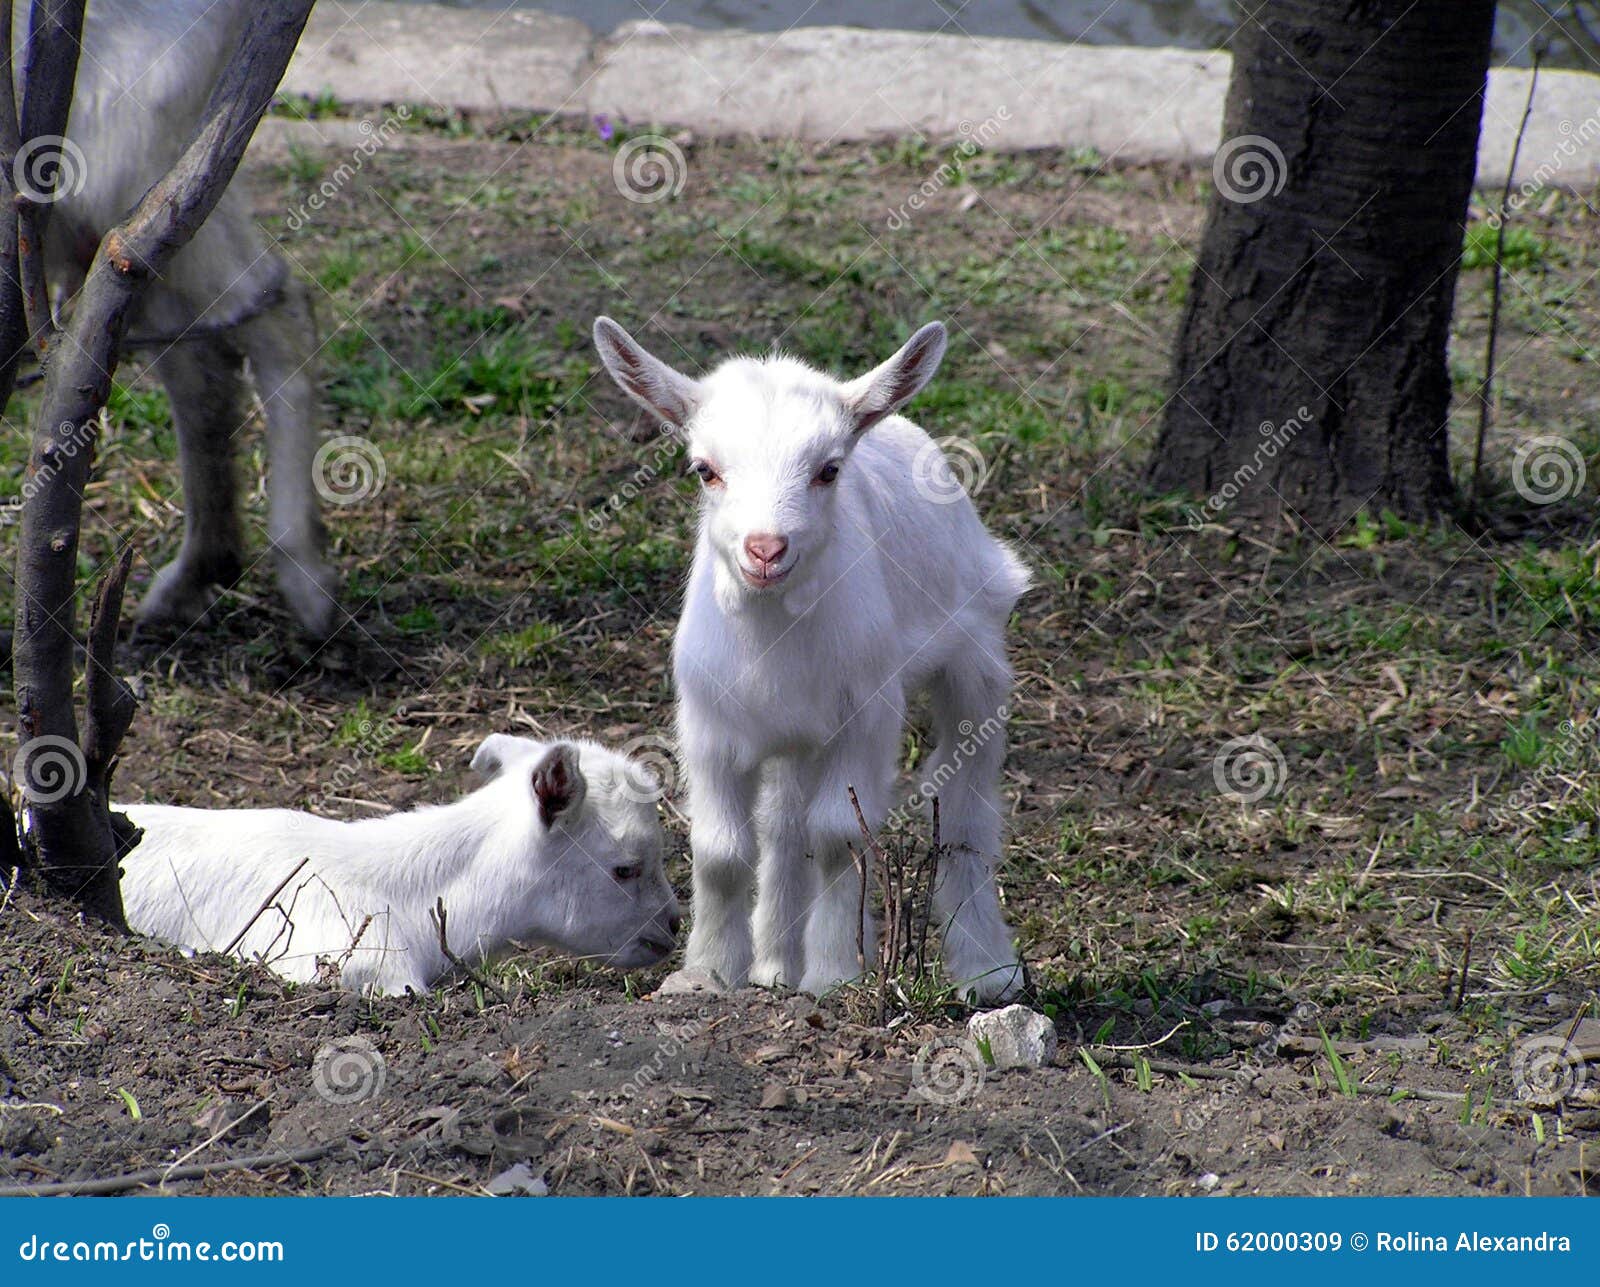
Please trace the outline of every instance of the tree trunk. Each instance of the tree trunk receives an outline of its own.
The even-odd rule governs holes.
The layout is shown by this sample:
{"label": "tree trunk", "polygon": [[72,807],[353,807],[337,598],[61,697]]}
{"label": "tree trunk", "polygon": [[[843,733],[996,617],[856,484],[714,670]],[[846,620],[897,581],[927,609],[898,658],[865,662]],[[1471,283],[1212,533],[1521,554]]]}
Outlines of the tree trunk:
{"label": "tree trunk", "polygon": [[72,696],[77,557],[83,496],[89,479],[99,414],[108,397],[129,315],[145,288],[208,216],[226,188],[281,78],[310,11],[312,0],[282,0],[258,8],[208,102],[198,133],[173,168],[150,189],[126,221],[106,234],[78,295],[69,324],[45,364],[45,387],[35,421],[17,563],[17,606],[13,661],[21,740],[20,775],[29,823],[27,859],[51,885],[106,921],[123,923],[118,861],[134,837],[109,812],[109,784],[117,747],[132,718],[133,697],[112,668],[117,616],[129,559],[126,551],[102,590],[90,626],[85,690],[87,722],[80,748]]}
{"label": "tree trunk", "polygon": [[1174,386],[1148,477],[1155,488],[1207,497],[1194,518],[1212,521],[1228,509],[1283,516],[1327,531],[1366,506],[1420,519],[1450,508],[1447,346],[1465,222],[1474,174],[1495,8],[1493,0],[1271,0],[1240,28],[1213,197],[1177,344]]}
{"label": "tree trunk", "polygon": [[0,409],[8,405],[20,361],[24,355],[26,334],[22,297],[18,244],[18,223],[13,175],[19,146],[19,132],[16,98],[16,79],[13,58],[13,5],[0,0],[0,93]]}

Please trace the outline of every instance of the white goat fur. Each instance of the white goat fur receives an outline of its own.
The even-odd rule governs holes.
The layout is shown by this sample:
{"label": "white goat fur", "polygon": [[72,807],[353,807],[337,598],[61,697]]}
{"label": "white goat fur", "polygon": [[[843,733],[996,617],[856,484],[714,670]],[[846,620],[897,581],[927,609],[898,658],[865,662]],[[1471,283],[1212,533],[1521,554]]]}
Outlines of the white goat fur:
{"label": "white goat fur", "polygon": [[[815,994],[857,976],[859,881],[847,846],[861,837],[846,788],[852,785],[874,830],[886,820],[909,696],[930,692],[937,743],[931,761],[949,772],[939,792],[943,840],[950,846],[933,894],[949,976],[982,1000],[1004,999],[1020,988],[1023,973],[999,907],[995,878],[1002,832],[998,782],[1006,739],[994,735],[965,756],[956,749],[973,727],[1003,719],[1012,680],[1005,655],[1005,623],[1030,579],[1018,557],[985,529],[966,494],[946,471],[936,443],[896,412],[933,377],[945,349],[944,327],[927,325],[884,365],[846,384],[788,357],[733,358],[696,381],[651,356],[611,320],[600,318],[594,335],[604,363],[626,393],[681,432],[704,482],[699,532],[674,650],[679,740],[686,774],[693,860],[692,924],[681,986],[795,985]],[[765,536],[787,542],[771,563],[753,560],[747,542]],[[917,471],[939,478],[939,488],[916,486]],[[875,941],[870,921],[863,931],[870,961]]]}
{"label": "white goat fur", "polygon": [[624,968],[647,967],[672,951],[678,927],[678,905],[662,869],[660,824],[639,765],[590,742],[549,744],[498,734],[481,744],[472,766],[492,779],[458,802],[369,820],[341,822],[284,809],[213,810],[152,805],[119,806],[145,834],[124,862],[123,895],[130,928],[197,950],[221,951],[302,859],[310,858],[246,934],[235,955],[262,961],[286,979],[312,980],[323,961],[337,965],[344,985],[391,993],[426,989],[451,969],[428,913],[443,898],[451,950],[468,961],[488,959],[514,943],[539,943]]}
{"label": "white goat fur", "polygon": [[[183,542],[177,557],[158,574],[139,608],[141,620],[191,623],[210,603],[214,585],[234,582],[247,564],[238,521],[233,441],[249,421],[242,366],[245,359],[262,403],[271,458],[268,531],[280,590],[302,626],[318,638],[332,632],[338,616],[335,574],[324,559],[325,535],[311,478],[317,444],[315,405],[315,328],[305,290],[257,228],[243,190],[227,191],[209,218],[150,286],[129,334],[171,336],[193,328],[229,330],[155,348],[151,366],[170,396],[179,442],[185,514]],[[66,164],[46,240],[51,285],[69,294],[80,283],[104,234],[123,219],[180,155],[197,127],[212,88],[259,0],[116,0],[88,4],[66,137],[82,153],[82,165]],[[14,65],[21,76],[31,5],[13,0]]]}

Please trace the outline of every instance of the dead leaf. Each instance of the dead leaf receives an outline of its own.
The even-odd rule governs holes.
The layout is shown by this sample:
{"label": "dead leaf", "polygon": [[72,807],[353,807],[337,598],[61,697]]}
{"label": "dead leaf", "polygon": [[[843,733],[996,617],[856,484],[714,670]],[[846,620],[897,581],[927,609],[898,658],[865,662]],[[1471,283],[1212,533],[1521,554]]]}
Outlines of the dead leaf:
{"label": "dead leaf", "polygon": [[789,1108],[793,1102],[790,1088],[780,1083],[769,1083],[763,1091],[759,1107],[764,1110],[780,1110]]}
{"label": "dead leaf", "polygon": [[750,1057],[748,1062],[754,1064],[764,1063],[787,1057],[792,1054],[792,1048],[782,1044],[769,1044],[758,1049]]}
{"label": "dead leaf", "polygon": [[972,1145],[966,1141],[956,1140],[951,1143],[942,1165],[946,1166],[959,1165],[965,1165],[978,1166],[982,1164]]}

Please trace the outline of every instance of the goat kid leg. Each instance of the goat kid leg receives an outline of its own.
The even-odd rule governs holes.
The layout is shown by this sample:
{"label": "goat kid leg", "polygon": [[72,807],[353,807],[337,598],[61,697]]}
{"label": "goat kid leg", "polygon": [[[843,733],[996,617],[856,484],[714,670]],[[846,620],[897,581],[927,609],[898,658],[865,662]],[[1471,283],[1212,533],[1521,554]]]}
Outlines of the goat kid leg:
{"label": "goat kid leg", "polygon": [[760,854],[754,922],[755,961],[750,981],[760,987],[799,986],[804,972],[804,938],[807,913],[816,893],[815,868],[807,859],[805,812],[810,792],[799,765],[790,760],[772,764],[763,792],[759,833]]}
{"label": "goat kid leg", "polygon": [[877,957],[877,931],[869,910],[862,905],[859,869],[850,851],[852,844],[859,852],[865,845],[848,791],[853,786],[869,829],[875,834],[887,818],[896,744],[903,719],[903,707],[879,699],[884,707],[870,723],[861,713],[837,740],[845,747],[822,766],[807,819],[818,888],[806,922],[804,991],[816,996],[860,977],[863,971],[858,949],[864,952],[868,967]]}
{"label": "goat kid leg", "polygon": [[313,358],[315,344],[312,314],[302,284],[286,271],[281,301],[239,326],[240,343],[248,357],[265,416],[269,450],[269,534],[280,591],[301,627],[318,640],[334,632],[340,614],[337,600],[338,576],[325,559],[326,532],[318,510],[318,494],[313,478],[317,442]]}
{"label": "goat kid leg", "polygon": [[735,767],[722,754],[696,754],[693,748],[685,746],[692,859],[692,893],[691,924],[683,968],[663,985],[662,992],[737,989],[748,983],[752,963],[751,904],[755,880],[757,847],[753,814],[759,781],[756,769]]}
{"label": "goat kid leg", "polygon": [[138,611],[141,623],[187,626],[198,620],[213,600],[213,586],[234,584],[244,568],[237,510],[237,489],[232,460],[234,439],[245,420],[241,358],[237,350],[220,340],[205,339],[172,345],[152,366],[169,397],[178,440],[184,511],[184,533],[178,556],[158,572]]}
{"label": "goat kid leg", "polygon": [[1011,681],[997,640],[989,653],[968,654],[958,670],[949,670],[932,684],[936,745],[929,770],[945,783],[939,790],[942,842],[945,848],[934,890],[934,913],[941,928],[947,973],[960,989],[984,1003],[1007,1001],[1021,989],[1024,973],[1000,907],[995,873],[1001,853],[1003,819],[998,785],[1006,746],[1004,712]]}

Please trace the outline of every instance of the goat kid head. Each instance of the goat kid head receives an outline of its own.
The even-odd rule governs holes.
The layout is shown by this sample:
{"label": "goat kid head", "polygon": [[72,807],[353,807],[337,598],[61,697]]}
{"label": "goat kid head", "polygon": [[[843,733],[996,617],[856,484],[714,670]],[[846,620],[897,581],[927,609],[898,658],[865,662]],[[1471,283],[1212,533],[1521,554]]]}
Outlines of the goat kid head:
{"label": "goat kid head", "polygon": [[935,375],[948,343],[943,324],[926,324],[886,362],[854,380],[843,383],[791,357],[731,358],[699,380],[682,373],[648,352],[613,320],[601,316],[594,324],[594,340],[607,370],[625,393],[680,434],[686,442],[692,470],[702,482],[702,536],[715,556],[718,601],[730,606],[777,590],[820,570],[836,525],[837,494],[851,486],[850,456],[866,432],[909,402]]}
{"label": "goat kid head", "polygon": [[678,901],[664,873],[661,826],[653,798],[646,788],[644,767],[618,753],[590,742],[547,742],[497,733],[484,739],[470,765],[503,794],[501,824],[511,824],[524,839],[518,861],[529,867],[521,873],[531,881],[529,936],[570,954],[625,969],[651,966],[673,951],[681,923]]}

